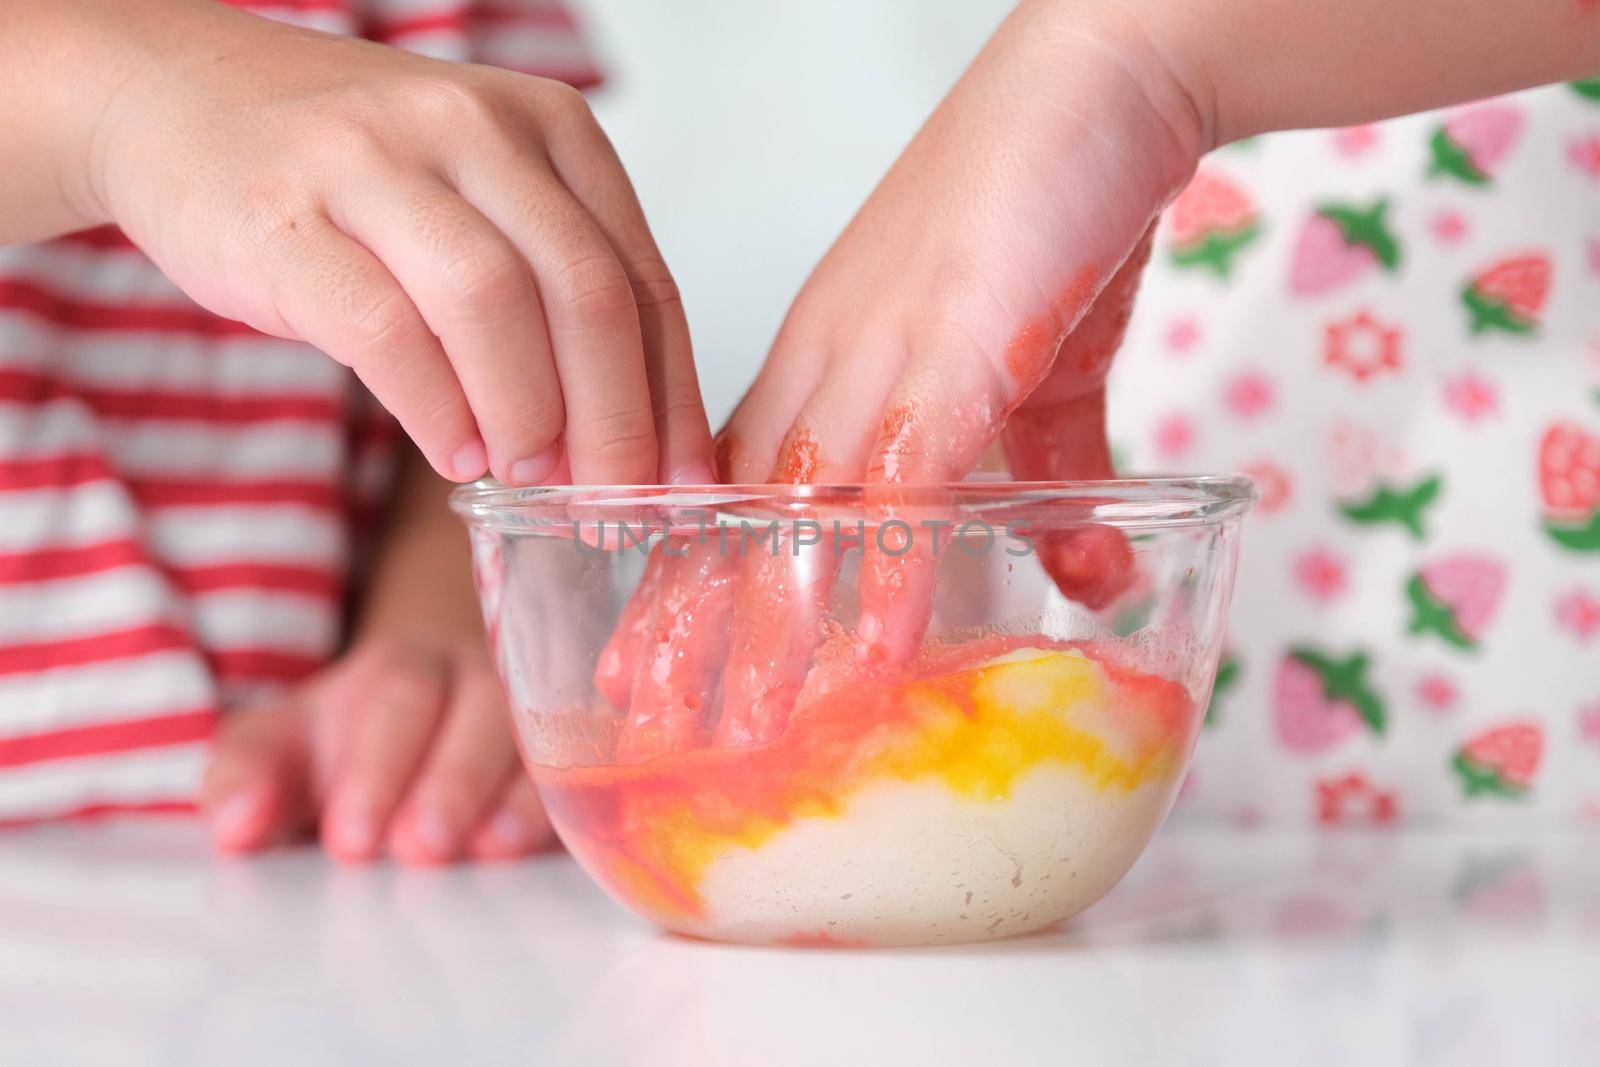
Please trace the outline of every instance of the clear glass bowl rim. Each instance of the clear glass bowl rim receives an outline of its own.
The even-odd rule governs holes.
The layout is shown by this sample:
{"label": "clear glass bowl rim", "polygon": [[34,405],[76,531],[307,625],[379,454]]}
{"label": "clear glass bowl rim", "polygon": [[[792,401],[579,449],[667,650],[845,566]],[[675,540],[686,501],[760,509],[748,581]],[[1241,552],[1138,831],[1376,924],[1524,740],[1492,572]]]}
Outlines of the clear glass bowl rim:
{"label": "clear glass bowl rim", "polygon": [[958,509],[965,515],[1006,515],[1022,507],[1064,525],[1094,523],[1126,528],[1216,525],[1242,514],[1257,501],[1255,482],[1244,475],[1161,476],[1089,481],[1018,482],[980,474],[962,482],[942,483],[559,486],[510,487],[488,478],[454,489],[450,507],[473,527],[531,534],[544,526],[567,528],[577,508],[588,521],[636,513],[646,508],[712,510],[716,521],[728,521],[721,511],[730,506],[827,506],[831,511],[869,515],[878,507]]}

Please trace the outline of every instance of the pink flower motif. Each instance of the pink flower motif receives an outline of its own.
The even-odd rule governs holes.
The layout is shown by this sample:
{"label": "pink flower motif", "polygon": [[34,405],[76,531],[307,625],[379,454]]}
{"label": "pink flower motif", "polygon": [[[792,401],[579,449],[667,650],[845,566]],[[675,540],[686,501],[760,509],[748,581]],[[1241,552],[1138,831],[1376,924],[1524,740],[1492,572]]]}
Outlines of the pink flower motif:
{"label": "pink flower motif", "polygon": [[1579,710],[1578,716],[1579,737],[1586,742],[1600,747],[1600,701]]}
{"label": "pink flower motif", "polygon": [[1274,385],[1270,379],[1264,375],[1253,371],[1245,371],[1235,376],[1225,385],[1223,399],[1226,406],[1240,420],[1249,420],[1261,415],[1271,408],[1276,398]]}
{"label": "pink flower motif", "polygon": [[1193,421],[1187,416],[1180,413],[1170,415],[1160,421],[1156,426],[1154,440],[1156,452],[1163,460],[1172,461],[1179,460],[1191,449],[1195,442],[1196,432]]}
{"label": "pink flower motif", "polygon": [[1374,148],[1380,139],[1378,129],[1371,123],[1340,128],[1332,131],[1332,139],[1335,150],[1341,155],[1354,160]]}
{"label": "pink flower motif", "polygon": [[1183,315],[1173,319],[1168,327],[1165,339],[1167,348],[1170,354],[1177,356],[1187,355],[1196,347],[1202,338],[1202,331],[1198,321],[1193,315]]}
{"label": "pink flower motif", "polygon": [[1584,137],[1574,137],[1568,142],[1567,157],[1572,166],[1592,179],[1600,179],[1600,135],[1590,134]]}
{"label": "pink flower motif", "polygon": [[1403,362],[1401,351],[1403,332],[1399,326],[1387,324],[1363,309],[1351,317],[1329,323],[1325,328],[1324,361],[1328,366],[1342,370],[1358,382],[1364,382],[1381,374],[1400,372]]}
{"label": "pink flower motif", "polygon": [[1454,683],[1443,674],[1429,674],[1420,679],[1416,688],[1417,695],[1424,705],[1433,711],[1443,713],[1453,710],[1459,695]]}
{"label": "pink flower motif", "polygon": [[1347,587],[1347,569],[1343,560],[1328,550],[1319,548],[1302,553],[1295,561],[1293,568],[1294,577],[1304,593],[1313,600],[1325,603],[1338,597]]}
{"label": "pink flower motif", "polygon": [[1495,413],[1498,408],[1498,391],[1493,382],[1472,372],[1467,372],[1446,380],[1443,391],[1443,398],[1446,405],[1453,413],[1470,423]]}
{"label": "pink flower motif", "polygon": [[1249,477],[1255,482],[1259,496],[1256,512],[1262,515],[1276,514],[1286,508],[1292,496],[1292,485],[1288,472],[1269,461],[1263,460],[1241,467],[1239,472]]}
{"label": "pink flower motif", "polygon": [[1430,227],[1435,238],[1440,243],[1446,245],[1456,245],[1466,238],[1469,231],[1469,226],[1464,216],[1459,212],[1452,209],[1446,209],[1435,214],[1430,222]]}
{"label": "pink flower motif", "polygon": [[1575,588],[1557,601],[1555,611],[1557,623],[1580,641],[1586,642],[1600,633],[1600,599],[1583,588]]}

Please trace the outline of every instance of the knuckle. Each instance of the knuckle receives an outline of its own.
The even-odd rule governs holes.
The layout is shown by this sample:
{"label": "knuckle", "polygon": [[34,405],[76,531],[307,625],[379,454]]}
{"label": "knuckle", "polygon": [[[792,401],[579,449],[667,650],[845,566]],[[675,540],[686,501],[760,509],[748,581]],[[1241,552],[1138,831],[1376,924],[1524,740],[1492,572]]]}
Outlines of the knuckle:
{"label": "knuckle", "polygon": [[525,397],[519,397],[516,416],[506,429],[509,436],[519,443],[519,454],[530,454],[535,450],[549,445],[562,430],[565,418],[564,404],[558,390],[535,390]]}
{"label": "knuckle", "polygon": [[671,423],[685,417],[698,417],[703,409],[702,397],[697,387],[690,381],[672,381],[652,384],[652,403],[658,419],[664,423]]}
{"label": "knuckle", "polygon": [[442,269],[443,280],[457,298],[470,309],[492,311],[514,306],[525,300],[531,285],[530,272],[524,261],[509,250],[478,239],[461,251],[447,258]]}
{"label": "knuckle", "polygon": [[597,416],[588,422],[585,449],[593,460],[608,465],[628,466],[632,465],[645,466],[645,459],[653,459],[656,444],[653,421],[649,412],[639,409],[629,409]]}
{"label": "knuckle", "polygon": [[420,326],[418,317],[408,297],[397,287],[388,286],[359,298],[352,298],[349,309],[349,324],[360,343],[358,358],[367,359],[416,340]]}
{"label": "knuckle", "polygon": [[631,281],[635,302],[638,307],[663,310],[682,306],[681,293],[670,271],[661,259],[650,259],[635,263],[631,269]]}
{"label": "knuckle", "polygon": [[549,80],[541,84],[541,95],[544,107],[553,115],[564,122],[588,123],[593,121],[593,115],[587,99],[581,91],[564,82]]}
{"label": "knuckle", "polygon": [[596,254],[574,260],[561,269],[554,280],[555,293],[559,302],[580,319],[608,321],[636,313],[633,285],[619,263],[610,255]]}
{"label": "knuckle", "polygon": [[407,106],[446,131],[478,130],[499,126],[504,116],[505,103],[501,94],[488,85],[453,77],[433,77],[415,81],[407,89]]}

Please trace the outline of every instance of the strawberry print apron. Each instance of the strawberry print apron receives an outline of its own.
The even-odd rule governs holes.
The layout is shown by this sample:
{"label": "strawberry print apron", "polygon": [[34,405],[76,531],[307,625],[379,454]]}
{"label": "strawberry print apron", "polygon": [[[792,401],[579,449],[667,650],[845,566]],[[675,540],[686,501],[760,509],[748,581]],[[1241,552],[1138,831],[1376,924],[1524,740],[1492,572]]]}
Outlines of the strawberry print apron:
{"label": "strawberry print apron", "polygon": [[1244,472],[1256,478],[1262,499],[1246,530],[1229,643],[1180,817],[1337,823],[1528,818],[1600,820],[1600,78],[1375,125],[1259,137],[1214,153],[1168,212],[1113,385],[1112,434],[1126,470]]}

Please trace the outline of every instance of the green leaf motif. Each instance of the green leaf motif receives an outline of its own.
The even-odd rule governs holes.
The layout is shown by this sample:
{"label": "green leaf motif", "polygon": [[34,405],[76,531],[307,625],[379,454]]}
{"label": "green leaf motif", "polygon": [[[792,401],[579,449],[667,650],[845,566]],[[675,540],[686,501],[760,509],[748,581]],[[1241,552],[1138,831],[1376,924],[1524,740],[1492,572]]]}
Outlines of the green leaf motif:
{"label": "green leaf motif", "polygon": [[1582,552],[1591,552],[1600,551],[1600,510],[1596,510],[1586,523],[1578,524],[1558,523],[1547,518],[1543,523],[1543,527],[1548,536],[1558,544],[1571,551]]}
{"label": "green leaf motif", "polygon": [[1317,213],[1335,224],[1348,245],[1365,247],[1372,251],[1379,264],[1387,271],[1393,272],[1400,265],[1401,255],[1399,244],[1389,228],[1386,217],[1389,201],[1381,197],[1373,206],[1365,211],[1340,204],[1329,204],[1318,208]]}
{"label": "green leaf motif", "polygon": [[1253,221],[1238,229],[1231,231],[1214,231],[1206,234],[1198,241],[1192,244],[1171,249],[1171,258],[1174,265],[1182,268],[1201,267],[1208,268],[1220,279],[1226,280],[1230,276],[1235,255],[1255,240],[1260,234],[1260,225]]}
{"label": "green leaf motif", "polygon": [[1358,524],[1372,525],[1395,523],[1404,527],[1419,541],[1426,538],[1424,511],[1437,497],[1443,484],[1439,475],[1430,475],[1411,488],[1397,490],[1387,485],[1380,485],[1367,500],[1338,504],[1338,512],[1347,519]]}
{"label": "green leaf motif", "polygon": [[1289,655],[1318,675],[1326,700],[1350,703],[1371,732],[1379,737],[1385,734],[1387,725],[1387,714],[1382,698],[1367,684],[1366,673],[1371,661],[1366,653],[1358,651],[1342,659],[1330,657],[1310,647],[1300,646],[1291,649]]}
{"label": "green leaf motif", "polygon": [[1406,586],[1406,593],[1413,610],[1413,616],[1408,627],[1408,633],[1415,635],[1430,633],[1435,634],[1450,644],[1463,650],[1471,651],[1477,647],[1477,641],[1463,630],[1456,619],[1455,612],[1431,593],[1421,575],[1417,574],[1410,579]]}
{"label": "green leaf motif", "polygon": [[1469,331],[1474,337],[1493,329],[1519,335],[1527,335],[1534,332],[1538,323],[1514,312],[1502,301],[1484,295],[1475,284],[1470,283],[1462,290],[1461,299],[1471,316]]}
{"label": "green leaf motif", "polygon": [[1430,142],[1431,162],[1426,173],[1428,177],[1449,176],[1471,185],[1481,186],[1489,184],[1489,177],[1474,164],[1467,152],[1451,137],[1446,129],[1442,126],[1436,130]]}
{"label": "green leaf motif", "polygon": [[1498,770],[1478,764],[1463,751],[1457,753],[1451,762],[1452,767],[1460,778],[1465,796],[1471,798],[1481,794],[1489,794],[1509,799],[1520,799],[1528,795],[1526,789],[1505,780]]}
{"label": "green leaf motif", "polygon": [[1569,83],[1572,90],[1584,98],[1600,102],[1600,76]]}

